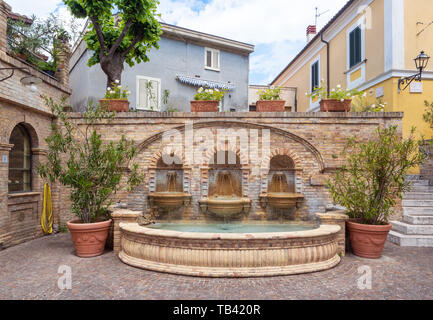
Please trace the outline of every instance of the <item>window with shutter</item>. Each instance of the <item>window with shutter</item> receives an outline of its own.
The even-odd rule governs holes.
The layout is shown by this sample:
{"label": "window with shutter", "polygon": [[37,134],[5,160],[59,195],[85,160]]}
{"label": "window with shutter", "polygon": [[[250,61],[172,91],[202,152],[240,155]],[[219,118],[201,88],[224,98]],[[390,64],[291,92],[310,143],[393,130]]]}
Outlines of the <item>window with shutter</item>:
{"label": "window with shutter", "polygon": [[161,89],[161,80],[159,79],[141,76],[137,76],[137,110],[143,110],[160,111]]}
{"label": "window with shutter", "polygon": [[350,47],[349,53],[350,57],[350,67],[352,67],[356,65],[361,62],[362,58],[362,46],[361,33],[361,29],[358,25],[353,31],[351,31],[349,35]]}
{"label": "window with shutter", "polygon": [[205,48],[205,69],[207,69],[215,71],[220,71],[220,51],[215,49],[207,48]]}
{"label": "window with shutter", "polygon": [[311,65],[311,92],[313,92],[320,86],[319,79],[319,61],[316,61],[315,63]]}

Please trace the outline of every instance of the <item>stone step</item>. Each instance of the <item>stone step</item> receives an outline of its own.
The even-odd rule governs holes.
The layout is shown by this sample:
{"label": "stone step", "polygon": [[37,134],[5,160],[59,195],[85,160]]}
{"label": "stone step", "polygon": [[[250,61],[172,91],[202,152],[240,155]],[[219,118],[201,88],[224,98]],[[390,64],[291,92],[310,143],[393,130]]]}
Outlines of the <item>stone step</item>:
{"label": "stone step", "polygon": [[433,225],[433,214],[429,215],[416,215],[412,214],[410,215],[404,215],[403,218],[403,222],[416,225]]}
{"label": "stone step", "polygon": [[433,225],[420,225],[410,224],[405,222],[395,221],[391,221],[393,231],[396,231],[406,235],[429,235],[433,236]]}
{"label": "stone step", "polygon": [[411,188],[410,192],[414,192],[429,193],[433,193],[433,186],[422,185],[420,186],[415,186],[411,187]]}
{"label": "stone step", "polygon": [[429,180],[417,180],[415,181],[410,181],[412,186],[429,186]]}
{"label": "stone step", "polygon": [[388,241],[404,247],[433,247],[433,236],[419,235],[405,235],[398,232],[394,231],[391,230],[389,234],[388,235]]}
{"label": "stone step", "polygon": [[431,200],[403,200],[402,203],[402,207],[433,207],[433,199]]}
{"label": "stone step", "polygon": [[408,192],[410,193],[405,193],[403,196],[403,200],[433,200],[433,193],[417,192]]}
{"label": "stone step", "polygon": [[405,206],[407,207],[403,207],[403,214],[406,215],[429,215],[433,214],[433,207],[415,207]]}

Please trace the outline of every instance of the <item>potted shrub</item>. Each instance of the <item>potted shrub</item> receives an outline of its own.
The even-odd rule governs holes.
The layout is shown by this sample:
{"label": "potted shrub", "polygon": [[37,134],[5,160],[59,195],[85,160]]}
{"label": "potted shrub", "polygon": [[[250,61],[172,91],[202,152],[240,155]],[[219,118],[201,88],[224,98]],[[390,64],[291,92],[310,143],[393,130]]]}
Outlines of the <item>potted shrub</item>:
{"label": "potted shrub", "polygon": [[219,112],[219,104],[225,95],[228,90],[223,90],[221,91],[217,89],[213,89],[200,87],[197,91],[193,101],[191,101],[191,112]]}
{"label": "potted shrub", "polygon": [[[58,121],[52,125],[51,134],[46,140],[48,147],[47,161],[36,168],[40,176],[53,182],[57,181],[70,189],[71,210],[78,218],[68,222],[67,226],[72,236],[77,255],[81,257],[92,257],[102,254],[104,249],[111,223],[109,208],[111,204],[110,196],[121,189],[121,180],[126,162],[132,159],[136,152],[133,141],[128,141],[123,135],[117,143],[112,142],[104,143],[101,136],[95,129],[95,125],[102,121],[111,121],[114,115],[102,108],[91,105],[83,115],[83,121],[81,125],[69,121],[67,114],[63,111],[65,107],[65,100],[59,104],[54,103],[50,97],[45,99]],[[142,182],[142,176],[137,173],[137,166],[134,166],[127,180],[126,187],[132,187]]]}
{"label": "potted shrub", "polygon": [[256,103],[256,112],[285,112],[285,101],[280,99],[281,91],[281,87],[276,88],[272,87],[265,90],[258,91],[259,99]]}
{"label": "potted shrub", "polygon": [[106,93],[104,98],[100,100],[100,105],[108,111],[114,112],[129,112],[129,105],[128,96],[130,95],[130,91],[127,89],[123,89],[121,85],[119,80],[115,80],[115,81],[111,86],[107,88]]}
{"label": "potted shrub", "polygon": [[329,96],[326,88],[320,87],[315,88],[314,92],[310,94],[305,94],[313,99],[320,99],[320,112],[349,112],[351,109],[351,105],[352,99],[358,96],[363,96],[367,95],[363,92],[355,89],[351,90],[346,90],[342,89],[341,85],[337,85],[337,89],[332,89]]}
{"label": "potted shrub", "polygon": [[378,128],[376,137],[366,142],[360,143],[355,137],[348,140],[342,155],[346,157],[346,163],[341,169],[337,170],[333,178],[328,181],[327,185],[331,192],[334,202],[343,206],[347,209],[350,220],[346,223],[350,236],[350,242],[354,254],[366,258],[380,258],[391,226],[387,220],[398,199],[402,199],[402,194],[410,190],[410,182],[404,179],[409,169],[422,163],[426,157],[418,150],[423,141],[416,141],[413,136],[414,128],[409,138],[403,140],[397,133],[397,125],[386,128]]}

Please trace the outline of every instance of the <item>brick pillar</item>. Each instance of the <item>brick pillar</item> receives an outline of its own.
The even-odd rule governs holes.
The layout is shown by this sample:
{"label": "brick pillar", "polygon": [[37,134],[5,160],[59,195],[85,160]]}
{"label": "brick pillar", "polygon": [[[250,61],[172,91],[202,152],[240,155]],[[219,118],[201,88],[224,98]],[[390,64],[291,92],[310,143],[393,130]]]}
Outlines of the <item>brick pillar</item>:
{"label": "brick pillar", "polygon": [[10,237],[10,222],[8,208],[8,186],[9,164],[9,153],[13,146],[10,144],[0,143],[0,250],[5,247],[6,247]]}
{"label": "brick pillar", "polygon": [[58,57],[58,63],[57,70],[55,74],[55,76],[61,83],[67,87],[69,87],[69,70],[70,72],[69,62],[71,55],[71,51],[69,43],[67,39],[59,39],[60,41]]}
{"label": "brick pillar", "polygon": [[4,1],[0,0],[0,51],[5,52],[7,51],[7,18],[9,14],[11,11],[11,6],[10,6],[6,3]]}
{"label": "brick pillar", "polygon": [[325,213],[320,213],[316,214],[320,219],[322,224],[327,225],[338,225],[342,228],[339,232],[337,237],[338,241],[338,252],[341,256],[345,256],[346,244],[346,222],[349,218],[344,211],[333,211]]}

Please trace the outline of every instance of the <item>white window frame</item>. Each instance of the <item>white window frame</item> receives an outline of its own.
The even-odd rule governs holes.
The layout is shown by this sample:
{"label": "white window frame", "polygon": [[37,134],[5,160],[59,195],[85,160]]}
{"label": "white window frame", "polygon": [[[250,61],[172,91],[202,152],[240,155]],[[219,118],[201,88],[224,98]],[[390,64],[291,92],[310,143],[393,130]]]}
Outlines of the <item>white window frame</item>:
{"label": "white window frame", "polygon": [[[319,54],[315,59],[310,62],[309,71],[310,76],[309,78],[309,82],[308,87],[310,92],[311,91],[312,75],[312,66],[316,63],[318,62],[318,71],[319,87],[321,84],[321,55]],[[315,102],[313,104],[312,97],[310,97],[309,100],[310,108],[309,106],[308,112],[317,111],[320,105],[320,98]]]}
{"label": "white window frame", "polygon": [[[137,77],[136,75],[136,108],[137,110],[150,111],[160,111],[161,109],[161,79],[159,78],[155,78],[146,76],[142,76],[138,75]],[[159,82],[158,95],[158,100],[157,102],[158,106],[157,110],[153,110],[150,108],[143,108],[139,106],[140,92],[140,87],[139,80],[142,80],[155,81]],[[148,101],[148,106],[149,104],[149,99]]]}
{"label": "white window frame", "polygon": [[[366,76],[366,63],[365,65],[366,57],[365,50],[366,50],[365,27],[365,23],[366,19],[364,15],[354,23],[354,24],[347,29],[346,34],[347,49],[346,51],[347,63],[346,67],[348,71],[346,72],[347,80],[347,86],[348,90],[352,90],[360,85],[365,82]],[[361,31],[361,62],[357,65],[351,68],[350,65],[350,33],[358,27],[360,27]],[[350,78],[352,74],[356,72],[361,69],[361,77],[352,82],[351,82]]]}
{"label": "white window frame", "polygon": [[[204,49],[204,65],[206,70],[216,71],[219,72],[221,68],[220,61],[220,57],[221,53],[220,50],[206,47]],[[211,62],[212,66],[215,65],[214,62],[214,53],[218,53],[218,68],[215,68],[207,66],[207,53],[209,50],[212,54],[211,55]]]}

